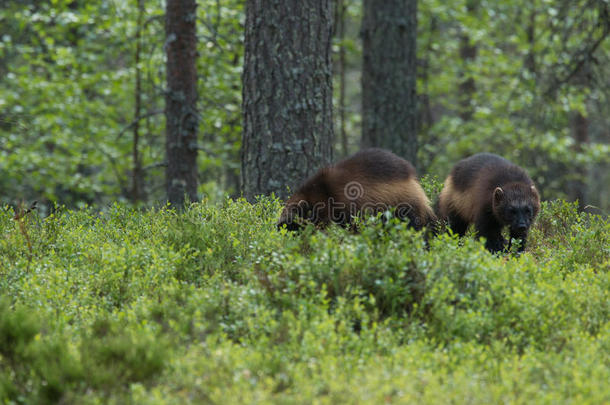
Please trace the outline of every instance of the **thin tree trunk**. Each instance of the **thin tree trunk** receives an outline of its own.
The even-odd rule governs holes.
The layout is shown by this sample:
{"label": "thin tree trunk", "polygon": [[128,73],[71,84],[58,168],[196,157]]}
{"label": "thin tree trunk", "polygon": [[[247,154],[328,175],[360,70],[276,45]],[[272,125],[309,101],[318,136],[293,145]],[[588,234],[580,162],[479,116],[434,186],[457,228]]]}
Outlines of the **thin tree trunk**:
{"label": "thin tree trunk", "polygon": [[526,29],[526,34],[527,42],[529,46],[525,59],[524,63],[525,67],[530,73],[535,74],[537,69],[536,65],[535,54],[535,35],[536,13],[536,9],[537,8],[533,7],[529,14],[529,20]]}
{"label": "thin tree trunk", "polygon": [[137,0],[137,24],[136,33],[135,70],[134,113],[133,142],[132,157],[133,161],[131,198],[133,203],[137,203],[143,199],[143,173],[139,150],[140,132],[140,121],[142,94],[142,71],[140,66],[142,46],[142,30],[144,11],[144,7],[143,0]]}
{"label": "thin tree trunk", "polygon": [[[587,174],[587,170],[585,166],[581,164],[574,164],[572,176],[575,178],[571,181],[570,194],[571,200],[578,200],[579,207],[582,211],[584,209],[587,190],[587,186],[585,181]],[[588,129],[589,125],[588,119],[579,111],[573,111],[571,120],[573,137],[575,142],[574,149],[578,152],[582,153],[584,147],[589,141],[589,133]]]}
{"label": "thin tree trunk", "polygon": [[419,132],[426,131],[433,125],[433,119],[432,108],[429,89],[430,77],[429,73],[431,56],[433,53],[432,42],[433,44],[433,37],[437,29],[437,21],[435,16],[430,17],[428,32],[428,40],[425,46],[424,58],[417,63],[421,65],[421,72],[422,90],[420,94],[418,94],[418,124],[417,128]]}
{"label": "thin tree trunk", "polygon": [[196,24],[196,0],[167,0],[166,7],[166,41],[165,45],[167,61],[166,124],[166,151],[167,157],[166,184],[168,201],[179,209],[184,205],[185,197],[192,201],[197,201],[197,141],[198,115],[196,111],[197,92],[196,85],[197,81],[196,66],[197,47]]}
{"label": "thin tree trunk", "polygon": [[332,96],[331,43],[332,17],[330,0],[285,0],[281,2],[264,0],[247,0],[246,5],[245,51],[243,81],[243,105],[244,121],[242,151],[242,183],[244,196],[251,201],[257,195],[274,193],[283,199],[289,194],[287,188],[295,189],[302,181],[320,167],[330,163],[332,152]]}
{"label": "thin tree trunk", "polygon": [[363,49],[362,98],[363,103],[362,122],[362,146],[367,147],[375,146],[387,148],[415,164],[417,150],[416,67],[416,22],[417,0],[386,0],[382,1],[364,0],[362,31]]}
{"label": "thin tree trunk", "polygon": [[[466,33],[462,33],[460,40],[460,45],[459,52],[462,63],[462,80],[459,85],[458,97],[460,101],[460,109],[459,116],[464,121],[471,121],[474,112],[473,97],[476,90],[475,81],[472,75],[470,66],[475,60],[477,53],[477,49],[476,45],[471,43],[471,37]],[[478,6],[478,0],[469,0],[465,3],[468,14],[472,14],[476,13]]]}
{"label": "thin tree trunk", "polygon": [[341,143],[341,148],[342,156],[345,157],[348,155],[348,143],[346,129],[346,51],[344,42],[345,38],[345,29],[346,9],[345,0],[336,0],[335,9],[336,19],[335,17],[336,35],[340,42],[339,49],[338,71],[339,79],[339,104],[338,108],[339,114],[339,127]]}

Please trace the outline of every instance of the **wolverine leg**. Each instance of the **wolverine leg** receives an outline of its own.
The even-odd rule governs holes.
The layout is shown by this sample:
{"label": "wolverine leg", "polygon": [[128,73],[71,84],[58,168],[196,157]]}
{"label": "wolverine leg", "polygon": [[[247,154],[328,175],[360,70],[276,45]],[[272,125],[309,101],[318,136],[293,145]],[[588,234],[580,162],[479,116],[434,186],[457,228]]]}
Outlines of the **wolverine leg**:
{"label": "wolverine leg", "polygon": [[491,252],[494,253],[499,252],[504,250],[506,243],[502,235],[502,228],[500,224],[498,224],[496,220],[488,217],[489,216],[484,216],[477,219],[475,225],[478,235],[486,239],[485,247]]}
{"label": "wolverine leg", "polygon": [[468,227],[468,222],[464,221],[460,215],[454,212],[450,212],[448,216],[448,220],[450,229],[456,234],[462,237],[464,236]]}
{"label": "wolverine leg", "polygon": [[520,241],[520,243],[517,251],[520,253],[524,251],[527,239],[527,234],[525,235],[520,235],[518,236],[511,234],[511,239],[515,239]]}

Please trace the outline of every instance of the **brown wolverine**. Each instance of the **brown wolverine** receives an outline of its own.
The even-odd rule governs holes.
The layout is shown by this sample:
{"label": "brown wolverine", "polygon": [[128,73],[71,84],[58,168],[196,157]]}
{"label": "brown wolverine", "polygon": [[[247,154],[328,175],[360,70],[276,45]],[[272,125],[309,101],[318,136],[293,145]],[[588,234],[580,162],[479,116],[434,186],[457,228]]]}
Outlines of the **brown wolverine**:
{"label": "brown wolverine", "polygon": [[522,168],[495,154],[481,153],[462,160],[456,164],[447,178],[443,189],[439,197],[439,216],[448,221],[451,229],[460,236],[464,235],[469,225],[473,223],[479,235],[486,238],[486,248],[492,252],[504,250],[506,243],[501,233],[503,227],[508,226],[510,230],[510,237],[522,240],[518,251],[524,251],[528,231],[540,208],[540,197],[534,183]]}
{"label": "brown wolverine", "polygon": [[324,226],[330,223],[336,223],[340,225],[347,225],[352,221],[352,217],[365,213],[375,213],[394,208],[394,215],[402,219],[408,218],[410,226],[418,230],[436,218],[429,201],[417,179],[415,169],[409,162],[386,150],[373,148],[361,151],[334,165],[321,169],[307,180],[287,201],[278,222],[278,228],[284,225],[290,230],[297,230],[305,222],[311,222],[319,226]]}

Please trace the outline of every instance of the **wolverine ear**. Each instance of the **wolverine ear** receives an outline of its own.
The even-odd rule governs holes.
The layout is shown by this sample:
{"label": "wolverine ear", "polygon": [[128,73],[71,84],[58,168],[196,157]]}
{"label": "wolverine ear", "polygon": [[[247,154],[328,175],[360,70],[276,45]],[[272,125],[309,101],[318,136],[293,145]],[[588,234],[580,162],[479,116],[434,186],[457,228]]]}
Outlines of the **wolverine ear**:
{"label": "wolverine ear", "polygon": [[297,209],[298,215],[304,219],[306,219],[307,218],[309,214],[310,206],[309,202],[306,200],[300,200],[297,205]]}
{"label": "wolverine ear", "polygon": [[504,192],[502,188],[500,187],[496,187],[493,193],[493,197],[495,204],[501,203],[504,197]]}
{"label": "wolverine ear", "polygon": [[309,208],[309,204],[307,200],[300,200],[297,205],[300,210],[307,211]]}
{"label": "wolverine ear", "polygon": [[536,185],[531,185],[531,190],[534,194],[538,194],[538,191],[536,187],[534,186]]}

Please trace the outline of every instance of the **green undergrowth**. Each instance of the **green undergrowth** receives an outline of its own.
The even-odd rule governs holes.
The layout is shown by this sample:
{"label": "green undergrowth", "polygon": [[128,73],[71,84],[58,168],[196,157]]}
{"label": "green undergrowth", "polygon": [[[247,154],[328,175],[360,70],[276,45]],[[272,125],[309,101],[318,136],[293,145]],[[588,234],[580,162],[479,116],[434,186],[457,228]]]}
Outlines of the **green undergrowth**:
{"label": "green undergrowth", "polygon": [[610,223],[602,217],[578,213],[574,205],[559,201],[544,204],[525,254],[492,256],[474,238],[457,239],[444,234],[425,242],[422,234],[407,230],[401,222],[368,220],[357,233],[334,227],[322,232],[310,228],[297,235],[274,228],[281,205],[272,199],[255,203],[227,200],[220,205],[194,204],[180,214],[166,208],[138,211],[117,204],[105,210],[58,211],[43,220],[31,214],[18,221],[8,207],[0,212],[0,402],[21,404],[70,403],[88,404],[125,403],[295,404],[466,403],[568,403],[597,404],[610,402]]}

